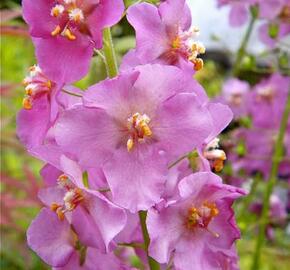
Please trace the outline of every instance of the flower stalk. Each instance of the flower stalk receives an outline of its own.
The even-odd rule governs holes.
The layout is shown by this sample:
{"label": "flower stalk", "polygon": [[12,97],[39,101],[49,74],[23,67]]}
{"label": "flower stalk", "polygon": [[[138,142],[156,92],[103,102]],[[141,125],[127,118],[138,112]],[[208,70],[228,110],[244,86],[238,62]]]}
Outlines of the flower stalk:
{"label": "flower stalk", "polygon": [[149,235],[148,232],[146,225],[146,223],[147,211],[139,211],[139,217],[142,231],[144,242],[145,250],[147,254],[148,263],[150,268],[150,270],[159,270],[160,268],[159,264],[152,258],[150,257],[148,253],[148,249],[150,241]]}
{"label": "flower stalk", "polygon": [[257,7],[252,7],[251,12],[251,19],[250,21],[244,37],[242,41],[241,45],[238,51],[237,55],[233,68],[233,74],[237,76],[239,72],[240,68],[240,65],[246,53],[246,49],[252,32],[253,31],[254,25],[258,15],[258,12]]}
{"label": "flower stalk", "polygon": [[287,124],[289,116],[290,110],[290,91],[289,91],[284,112],[282,118],[278,135],[275,145],[274,155],[272,161],[272,166],[269,179],[267,183],[265,194],[263,201],[263,207],[261,216],[260,220],[260,224],[259,233],[257,239],[255,251],[253,257],[252,270],[260,269],[260,259],[262,247],[265,241],[266,226],[268,222],[268,217],[270,206],[270,197],[272,193],[277,180],[278,167],[282,159],[283,153],[283,146],[284,136],[287,128]]}
{"label": "flower stalk", "polygon": [[103,32],[103,42],[104,40],[103,52],[105,57],[107,73],[110,78],[117,76],[118,72],[118,68],[116,58],[115,51],[111,34],[111,32],[110,28],[105,28]]}

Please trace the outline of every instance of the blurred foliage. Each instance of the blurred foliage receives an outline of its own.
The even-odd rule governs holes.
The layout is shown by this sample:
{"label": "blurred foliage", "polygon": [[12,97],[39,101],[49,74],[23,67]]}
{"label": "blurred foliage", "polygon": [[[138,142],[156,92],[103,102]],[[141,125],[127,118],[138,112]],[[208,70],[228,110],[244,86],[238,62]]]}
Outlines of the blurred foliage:
{"label": "blurred foliage", "polygon": [[[38,172],[43,164],[28,155],[16,137],[16,116],[21,107],[22,99],[24,92],[21,82],[27,71],[29,66],[35,64],[34,49],[27,32],[27,28],[21,19],[16,16],[12,21],[2,22],[1,27],[3,26],[1,40],[1,63],[2,67],[0,72],[1,80],[1,239],[2,243],[0,252],[1,256],[0,269],[5,270],[32,269],[49,269],[27,246],[25,232],[29,224],[41,206],[37,198],[37,191],[41,186],[41,180]],[[284,270],[289,269],[290,261],[290,240],[285,235],[285,230],[277,228],[275,242],[268,242],[263,251],[262,268],[256,270]],[[241,200],[235,205],[239,217],[238,221],[243,233],[242,238],[237,245],[241,259],[241,269],[246,270],[250,267],[256,234],[257,217],[248,213],[241,213],[245,201]],[[198,72],[195,77],[206,89],[210,97],[215,97],[220,93],[223,83],[229,72],[229,65],[213,57],[205,59],[204,69]],[[120,63],[122,55],[135,46],[134,31],[123,18],[122,23],[112,29],[117,57]],[[106,78],[105,68],[101,58],[97,56],[92,59],[90,72],[87,76],[75,84],[82,89],[86,89],[90,85]],[[258,82],[265,73],[251,71],[256,65],[254,56],[246,56],[242,63],[244,71],[239,75],[252,83]],[[1,0],[0,8],[18,9],[20,1]],[[288,57],[281,53],[279,60],[280,65],[286,67],[289,63]],[[260,197],[265,186],[261,183],[254,196]],[[225,164],[224,175],[231,175],[231,164]],[[243,154],[245,149],[241,141],[236,150],[239,154]],[[243,123],[246,127],[251,126],[249,120],[245,119]],[[130,5],[135,0],[125,0],[126,6]]]}

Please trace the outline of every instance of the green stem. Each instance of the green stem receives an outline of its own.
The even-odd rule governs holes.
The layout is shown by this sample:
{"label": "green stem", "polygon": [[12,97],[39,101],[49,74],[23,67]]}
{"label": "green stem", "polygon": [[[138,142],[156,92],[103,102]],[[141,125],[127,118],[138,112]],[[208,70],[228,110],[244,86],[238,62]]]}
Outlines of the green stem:
{"label": "green stem", "polygon": [[150,269],[151,270],[159,270],[160,268],[159,264],[152,258],[150,257],[148,253],[148,249],[150,241],[149,235],[148,232],[146,225],[146,221],[147,213],[146,211],[139,211],[139,217],[142,230],[143,237],[144,241],[144,244],[147,255],[148,262]]}
{"label": "green stem", "polygon": [[266,227],[268,219],[268,215],[270,206],[270,197],[277,180],[277,175],[280,161],[282,160],[283,152],[283,146],[284,136],[287,128],[287,124],[289,116],[290,110],[290,92],[289,90],[286,106],[282,118],[278,135],[275,145],[274,155],[272,161],[272,166],[269,179],[267,183],[265,194],[263,201],[263,206],[262,213],[260,218],[261,222],[257,239],[255,251],[253,255],[253,261],[251,270],[255,270],[260,269],[260,262],[261,250],[265,240]]}
{"label": "green stem", "polygon": [[105,28],[103,32],[103,37],[104,41],[103,52],[105,57],[106,63],[107,73],[110,78],[117,76],[118,72],[118,68],[116,59],[114,47],[111,34],[110,28]]}
{"label": "green stem", "polygon": [[241,63],[246,53],[246,48],[248,44],[249,40],[250,37],[253,30],[254,24],[256,20],[257,16],[257,15],[253,10],[252,13],[251,19],[240,47],[238,51],[237,55],[233,68],[233,74],[237,76],[239,72],[240,66]]}

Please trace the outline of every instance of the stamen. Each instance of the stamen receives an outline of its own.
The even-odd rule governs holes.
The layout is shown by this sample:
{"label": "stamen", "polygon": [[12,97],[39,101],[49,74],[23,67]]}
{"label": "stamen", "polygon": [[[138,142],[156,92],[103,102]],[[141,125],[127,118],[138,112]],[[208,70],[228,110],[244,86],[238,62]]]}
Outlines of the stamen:
{"label": "stamen", "polygon": [[33,83],[30,83],[26,86],[25,91],[26,95],[32,96],[36,90],[37,89],[37,85]]}
{"label": "stamen", "polygon": [[25,86],[26,86],[32,82],[32,78],[29,76],[28,76],[24,78],[22,82],[22,85]]}
{"label": "stamen", "polygon": [[219,172],[222,171],[222,170],[224,166],[224,160],[222,159],[216,159],[216,161],[215,159],[213,163],[213,167],[215,171],[215,172]]}
{"label": "stamen", "polygon": [[[56,203],[52,203],[50,207],[52,211],[56,212],[57,215],[60,220],[63,220],[64,218],[64,214],[69,211],[73,211],[84,199],[84,197],[81,190],[77,188],[73,188],[69,189],[65,194],[63,199],[64,203],[65,204],[60,205]],[[68,180],[64,178],[66,177],[65,176],[61,176],[60,179],[63,179],[59,181]]]}
{"label": "stamen", "polygon": [[30,73],[30,77],[33,77],[39,75],[42,71],[38,65],[34,65],[29,68]]}
{"label": "stamen", "polygon": [[218,148],[219,146],[219,140],[220,142],[219,138],[216,137],[210,141],[207,145],[205,149],[207,150],[205,151],[207,151]]}
{"label": "stamen", "polygon": [[32,108],[32,103],[30,97],[25,97],[22,102],[22,104],[23,108],[27,110],[31,110]]}
{"label": "stamen", "polygon": [[208,228],[205,229],[215,237],[218,238],[221,236],[217,233],[212,231]]}
{"label": "stamen", "polygon": [[61,28],[58,24],[56,27],[51,33],[52,36],[56,36],[60,34],[61,32]]}
{"label": "stamen", "polygon": [[134,142],[132,138],[130,138],[129,140],[128,138],[127,145],[127,151],[130,152],[132,150],[134,146]]}
{"label": "stamen", "polygon": [[75,4],[76,0],[64,0],[65,4]]}
{"label": "stamen", "polygon": [[171,44],[172,49],[171,52],[171,57],[169,53],[169,57],[170,57],[174,58],[171,60],[175,61],[176,55],[177,54],[194,64],[194,69],[197,71],[203,68],[203,61],[201,58],[197,58],[199,54],[204,54],[206,50],[203,44],[199,42],[193,42],[193,40],[199,33],[199,29],[196,27],[189,31],[185,31],[185,32],[180,29],[179,32],[178,36],[174,38]]}
{"label": "stamen", "polygon": [[72,9],[69,13],[69,18],[70,20],[75,22],[78,23],[82,22],[84,19],[84,15],[82,10],[78,8],[74,8],[76,9]]}
{"label": "stamen", "polygon": [[73,185],[71,181],[68,176],[67,176],[64,174],[63,174],[59,176],[57,180],[57,184],[62,188],[64,188],[68,189],[73,188]]}
{"label": "stamen", "polygon": [[193,62],[194,66],[194,70],[198,71],[202,69],[204,65],[203,60],[200,58],[196,58]]}
{"label": "stamen", "polygon": [[70,190],[66,193],[63,200],[64,200],[65,211],[70,211],[74,210],[81,201],[83,201],[84,197],[83,198],[82,192],[80,189],[76,188],[77,189]]}
{"label": "stamen", "polygon": [[72,41],[76,40],[76,36],[72,34],[72,33],[69,29],[65,29],[63,33],[62,33],[68,40]]}
{"label": "stamen", "polygon": [[219,211],[215,203],[210,203],[204,202],[199,208],[193,207],[191,207],[188,211],[186,226],[189,229],[194,229],[196,228],[205,229],[210,232],[216,237],[218,237],[218,234],[210,231],[208,228],[209,223],[211,222],[213,218],[219,214]]}
{"label": "stamen", "polygon": [[56,211],[60,206],[56,203],[52,203],[50,207],[50,208],[52,211]]}
{"label": "stamen", "polygon": [[64,219],[64,211],[62,210],[62,206],[56,203],[52,203],[50,207],[50,209],[56,213],[60,221],[63,221]]}
{"label": "stamen", "polygon": [[127,141],[127,149],[129,153],[133,148],[136,143],[142,143],[146,140],[144,139],[152,136],[152,131],[149,126],[149,124],[151,120],[146,114],[141,115],[140,113],[135,113],[132,117],[128,118],[128,128],[130,135],[128,140]]}
{"label": "stamen", "polygon": [[58,5],[60,4],[56,5],[51,9],[51,16],[56,17],[57,17],[63,13],[65,9],[63,5]]}
{"label": "stamen", "polygon": [[42,86],[49,88],[49,90],[52,86],[52,82],[49,80],[48,80],[42,84],[44,85]]}
{"label": "stamen", "polygon": [[34,100],[42,94],[49,93],[52,87],[52,82],[45,77],[40,68],[36,65],[29,68],[30,74],[23,80],[23,84],[25,87],[25,95],[22,104],[23,104],[23,108],[28,110],[32,109]]}
{"label": "stamen", "polygon": [[226,160],[226,155],[224,151],[220,149],[218,149],[219,145],[219,139],[217,138],[215,138],[206,146],[203,152],[203,156],[208,160],[210,161],[211,165],[211,167],[216,171],[214,172],[219,172],[223,169],[224,165],[224,161]]}
{"label": "stamen", "polygon": [[226,155],[224,151],[220,149],[213,149],[206,151],[204,154],[205,157],[209,160],[219,159],[222,160],[226,160]]}
{"label": "stamen", "polygon": [[199,54],[204,54],[206,50],[203,44],[199,42],[196,42],[192,44],[192,51],[195,51]]}

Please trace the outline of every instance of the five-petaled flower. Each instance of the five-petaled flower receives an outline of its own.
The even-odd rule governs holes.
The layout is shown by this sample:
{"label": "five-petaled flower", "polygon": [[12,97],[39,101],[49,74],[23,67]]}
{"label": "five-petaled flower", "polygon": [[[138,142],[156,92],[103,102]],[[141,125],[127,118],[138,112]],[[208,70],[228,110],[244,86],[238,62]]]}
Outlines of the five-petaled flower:
{"label": "five-petaled flower", "polygon": [[23,15],[25,20],[29,26],[31,35],[36,48],[36,53],[39,65],[47,76],[54,81],[64,83],[69,83],[81,79],[88,71],[94,48],[98,49],[102,47],[102,30],[106,27],[110,27],[119,21],[124,11],[124,5],[122,0],[40,0],[36,1],[28,0],[23,0]]}
{"label": "five-petaled flower", "polygon": [[203,66],[203,60],[197,56],[205,53],[205,48],[202,43],[195,40],[200,30],[196,27],[191,27],[191,17],[189,9],[184,0],[168,0],[160,4],[158,8],[152,4],[144,3],[135,5],[129,8],[127,17],[129,22],[134,28],[136,32],[136,38],[137,44],[136,49],[130,51],[124,58],[122,64],[122,68],[125,69],[139,64],[154,63],[158,63],[168,65],[175,65],[192,73],[196,70],[200,70]]}

